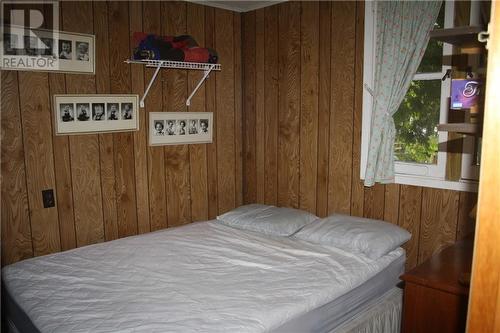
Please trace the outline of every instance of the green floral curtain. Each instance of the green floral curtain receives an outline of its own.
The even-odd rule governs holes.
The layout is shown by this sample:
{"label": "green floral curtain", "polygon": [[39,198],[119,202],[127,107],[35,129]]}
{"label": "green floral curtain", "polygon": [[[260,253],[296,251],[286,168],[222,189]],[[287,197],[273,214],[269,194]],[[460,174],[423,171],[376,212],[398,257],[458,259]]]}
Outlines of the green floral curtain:
{"label": "green floral curtain", "polygon": [[375,182],[384,183],[394,182],[394,143],[396,132],[393,116],[403,99],[425,52],[431,31],[439,13],[442,1],[376,1],[376,54],[374,92],[372,112],[370,140],[364,186],[373,186]]}

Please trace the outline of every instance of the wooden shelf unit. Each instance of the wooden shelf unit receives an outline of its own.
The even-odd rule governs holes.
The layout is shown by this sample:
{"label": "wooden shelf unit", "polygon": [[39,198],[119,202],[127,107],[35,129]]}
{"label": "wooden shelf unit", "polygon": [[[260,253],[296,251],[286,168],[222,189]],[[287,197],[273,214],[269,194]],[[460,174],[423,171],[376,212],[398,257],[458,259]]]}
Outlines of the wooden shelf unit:
{"label": "wooden shelf unit", "polygon": [[457,27],[445,29],[438,29],[430,31],[430,38],[431,38],[447,43],[460,47],[466,47],[468,48],[477,46],[478,47],[484,47],[484,44],[478,41],[477,34],[484,30],[484,27],[474,26],[463,26],[461,27]]}
{"label": "wooden shelf unit", "polygon": [[437,129],[438,127],[438,131],[453,132],[463,134],[472,135],[476,135],[480,134],[480,128],[479,124],[465,123],[447,123],[445,124],[438,124]]}
{"label": "wooden shelf unit", "polygon": [[[478,40],[478,34],[485,29],[480,26],[463,26],[444,29],[438,29],[430,31],[430,38],[454,45],[459,48],[458,53],[449,56],[450,65],[455,68],[465,71],[469,68],[477,73],[485,71],[485,68],[478,68],[479,58],[486,52],[485,45]],[[447,123],[445,124],[438,124],[438,131],[448,132],[460,134],[481,136],[481,125],[476,123]],[[471,57],[476,57],[471,62]]]}

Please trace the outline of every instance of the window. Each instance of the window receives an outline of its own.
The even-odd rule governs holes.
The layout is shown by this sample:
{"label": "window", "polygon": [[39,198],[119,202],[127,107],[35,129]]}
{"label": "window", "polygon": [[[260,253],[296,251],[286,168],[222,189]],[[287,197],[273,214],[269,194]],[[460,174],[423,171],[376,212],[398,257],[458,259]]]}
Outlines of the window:
{"label": "window", "polygon": [[[464,139],[464,151],[462,165],[462,178],[459,182],[445,181],[446,163],[446,143],[448,139],[448,132],[437,132],[437,124],[447,122],[451,79],[441,80],[450,67],[443,63],[443,58],[452,54],[452,46],[435,40],[430,40],[423,58],[406,95],[398,110],[393,117],[396,128],[396,137],[394,146],[396,183],[461,190],[477,190],[477,182],[470,180],[477,179],[477,168],[471,167],[475,164],[474,152],[478,150],[472,137]],[[361,178],[364,179],[370,134],[371,112],[372,102],[371,89],[374,79],[375,47],[376,37],[375,10],[376,2],[368,1],[365,8],[364,90],[363,95],[363,113],[361,159]],[[454,2],[450,1],[444,2],[435,25],[435,29],[453,27]]]}

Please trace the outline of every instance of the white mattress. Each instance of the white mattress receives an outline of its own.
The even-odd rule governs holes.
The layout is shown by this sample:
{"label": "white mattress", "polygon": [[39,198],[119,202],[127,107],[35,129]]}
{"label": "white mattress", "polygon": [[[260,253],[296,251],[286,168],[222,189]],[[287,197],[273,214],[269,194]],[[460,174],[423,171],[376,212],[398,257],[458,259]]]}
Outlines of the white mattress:
{"label": "white mattress", "polygon": [[274,333],[317,333],[330,332],[337,328],[366,310],[367,306],[392,289],[399,289],[395,287],[400,281],[399,276],[403,275],[405,264],[405,256],[403,252],[403,255],[397,258],[381,271],[357,287],[323,305],[293,319],[271,331]]}
{"label": "white mattress", "polygon": [[42,332],[264,332],[280,328],[286,323],[335,300],[379,273],[404,254],[403,249],[397,249],[376,261],[366,257],[293,239],[279,237],[273,238],[228,227],[211,221],[191,224],[186,226],[94,245],[65,252],[27,260],[5,267],[2,271],[5,288],[18,305],[29,317],[34,325]]}

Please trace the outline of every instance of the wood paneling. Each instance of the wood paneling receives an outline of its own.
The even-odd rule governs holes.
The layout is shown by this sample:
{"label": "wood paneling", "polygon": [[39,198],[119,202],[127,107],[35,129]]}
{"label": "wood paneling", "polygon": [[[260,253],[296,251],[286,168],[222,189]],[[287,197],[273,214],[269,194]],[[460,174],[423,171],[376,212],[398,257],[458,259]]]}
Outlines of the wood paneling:
{"label": "wood paneling", "polygon": [[372,187],[365,187],[364,190],[363,216],[368,218],[379,219],[383,219],[384,215],[385,199],[385,185],[377,183]]}
{"label": "wood paneling", "polygon": [[245,177],[243,198],[245,202],[256,202],[257,185],[256,144],[256,78],[255,74],[256,58],[256,36],[255,11],[244,15],[242,19],[242,24],[243,28],[242,35],[242,48],[247,51],[243,53],[243,104],[244,110],[243,133],[244,160],[243,169]]}
{"label": "wood paneling", "polygon": [[243,160],[242,155],[243,151],[242,122],[242,68],[241,27],[241,15],[233,15],[233,45],[234,91],[234,137],[235,147],[234,151],[235,155],[235,205],[238,206],[242,205],[243,201]]}
{"label": "wood paneling", "polygon": [[339,212],[349,214],[350,212],[352,165],[353,113],[354,101],[354,72],[356,20],[356,2],[343,2],[337,1],[332,3],[332,22],[331,45],[332,51],[330,55],[331,59],[331,80],[332,86],[330,104],[330,146],[328,200],[328,212]]}
{"label": "wood paneling", "polygon": [[279,30],[275,41],[279,46],[279,77],[278,134],[278,204],[282,206],[299,207],[300,157],[300,92],[301,44],[300,37],[301,19],[301,2],[288,2],[278,7],[278,14]]}
{"label": "wood paneling", "polygon": [[[190,199],[190,188],[189,151],[187,145],[176,145],[174,146],[165,146],[164,150],[165,156],[165,176],[167,201],[168,203],[167,212],[168,226],[174,226],[181,225],[189,222],[191,218]],[[162,71],[164,86],[163,103],[165,111],[172,111],[176,112],[187,111],[185,102],[187,98],[187,71],[181,70]],[[162,35],[179,35],[186,34],[186,3],[180,2],[161,2],[162,22]]]}
{"label": "wood paneling", "polygon": [[[207,175],[207,154],[205,145],[189,145],[191,198],[192,199],[191,212],[192,221],[208,220],[208,198]],[[196,4],[187,4],[187,29],[192,36],[197,40],[200,45],[205,45],[205,20],[204,7]],[[205,87],[203,84],[191,101],[189,111],[197,112],[201,112],[205,111]],[[188,71],[188,91],[190,92],[196,85],[202,74],[192,71]]]}
{"label": "wood paneling", "polygon": [[[260,202],[264,202],[265,188],[265,118],[265,86],[264,82],[265,72],[265,52],[255,52],[255,106],[255,141],[256,193],[256,200]],[[256,10],[255,19],[255,50],[264,49],[265,41],[265,37],[264,33],[265,29],[265,9]]]}
{"label": "wood paneling", "polygon": [[[148,147],[148,179],[150,219],[150,226],[152,231],[158,230],[167,227],[167,200],[165,188],[164,151],[161,147]],[[155,34],[161,34],[161,11],[160,2],[143,2],[143,30]],[[144,111],[146,118],[145,128],[149,130],[148,115],[149,112],[157,112],[163,110],[163,92],[161,80],[151,87],[148,97],[145,101],[145,107]],[[155,69],[144,68],[144,82],[147,83],[153,75]]]}
{"label": "wood paneling", "polygon": [[[96,38],[96,74],[92,75],[16,72],[2,72],[2,251],[2,265],[30,257],[182,224],[213,217],[232,208],[242,201],[242,181],[241,26],[240,14],[188,3],[134,2],[62,2],[60,22],[63,30],[94,34]],[[71,136],[55,136],[53,132],[52,94],[135,93],[141,95],[154,70],[122,62],[132,53],[132,33],[136,31],[163,34],[192,34],[202,46],[212,47],[219,52],[222,72],[212,74],[195,96],[188,111],[185,105],[186,98],[202,73],[197,71],[163,70],[148,95],[145,108],[139,111],[140,130],[136,132]],[[208,144],[150,148],[147,143],[148,111],[181,111],[214,112],[214,143]],[[56,207],[43,209],[41,191],[53,188],[56,196]],[[217,137],[224,138],[218,145]]]}
{"label": "wood paneling", "polygon": [[[114,147],[113,134],[99,134],[99,150],[101,181],[102,200],[104,227],[104,236],[105,240],[112,240],[118,238],[118,219],[117,214],[115,185],[116,181],[115,176]],[[108,24],[108,4],[105,2],[94,3],[94,31],[96,38],[96,56],[100,61],[96,61],[96,92],[100,94],[106,94],[111,92],[110,83],[110,63],[109,54],[110,50]]]}
{"label": "wood paneling", "polygon": [[389,184],[385,186],[384,212],[384,221],[390,222],[394,224],[398,224],[399,210],[399,206],[400,184]]}
{"label": "wood paneling", "polygon": [[[208,201],[209,219],[212,219],[216,217],[218,213],[218,190],[217,179],[218,175],[217,160],[217,148],[218,136],[217,131],[213,131],[213,144],[207,146],[207,177]],[[205,43],[207,47],[215,48],[215,10],[212,8],[205,7]],[[215,124],[218,120],[218,116],[216,110],[216,81],[212,78],[211,80],[207,80],[205,84],[206,112],[213,112],[213,118]]]}
{"label": "wood paneling", "polygon": [[431,256],[434,252],[442,249],[447,245],[453,244],[456,240],[456,236],[458,216],[458,205],[459,193],[453,191],[428,188],[424,188],[422,195],[422,205],[419,247],[419,262],[422,262]]}
{"label": "wood paneling", "polygon": [[[98,135],[76,135],[69,137],[74,210],[75,218],[76,246],[82,246],[104,241],[103,209],[100,167],[100,152]],[[62,4],[62,25],[64,30],[85,33],[93,33],[93,7],[91,3],[79,2],[67,2]],[[92,94],[96,93],[95,77],[91,75],[68,75],[66,77],[66,93],[73,94]]]}
{"label": "wood paneling", "polygon": [[475,227],[475,218],[476,212],[472,210],[476,207],[477,201],[477,193],[461,192],[459,198],[459,207],[460,207],[458,219],[456,239],[459,240],[464,239],[468,235],[474,231]]}
{"label": "wood paneling", "polygon": [[[23,142],[26,173],[26,178],[32,237],[34,255],[41,255],[55,252],[60,250],[60,242],[57,207],[43,208],[41,191],[55,188],[55,179],[52,140],[52,131],[48,79],[48,75],[44,73],[19,72],[19,91]],[[2,174],[2,179],[10,176]]]}
{"label": "wood paneling", "polygon": [[278,70],[278,46],[275,42],[276,35],[278,34],[278,6],[274,6],[265,8],[265,31],[264,36],[265,40],[264,51],[265,49],[264,66],[265,131],[265,170],[264,175],[265,179],[264,186],[264,202],[268,204],[277,204],[277,186],[278,182],[277,169],[278,135],[278,113],[274,110],[278,110],[278,90],[279,92],[278,79],[279,75]]}
{"label": "wood paneling", "polygon": [[329,164],[330,106],[331,84],[331,63],[330,59],[331,51],[331,2],[320,2],[319,35],[320,40],[319,47],[319,80],[318,103],[318,141],[317,182],[317,194],[316,198],[317,204],[316,210],[318,215],[325,216],[328,214],[328,192]]}
{"label": "wood paneling", "polygon": [[301,173],[299,184],[299,208],[306,210],[315,210],[317,205],[316,194],[317,172],[307,172],[307,170],[317,170],[318,130],[318,108],[319,76],[319,25],[315,24],[311,25],[310,22],[319,22],[319,2],[302,3],[301,28],[301,44],[300,89],[301,93],[300,116],[300,169]]}
{"label": "wood paneling", "polygon": [[407,230],[412,234],[412,238],[406,243],[404,247],[407,253],[407,257],[406,268],[414,268],[418,263],[418,259],[420,223],[422,202],[422,188],[408,185],[401,185],[399,204],[399,216],[398,225]]}
{"label": "wood paneling", "polygon": [[[468,215],[477,199],[475,194],[394,184],[386,185],[379,184],[367,189],[359,178],[362,111],[363,70],[364,2],[301,2],[285,3],[266,8],[262,25],[262,9],[242,14],[243,62],[243,103],[244,142],[243,161],[244,199],[246,203],[257,202],[302,208],[321,216],[334,212],[385,220],[403,227],[412,233],[412,238],[405,246],[408,258],[406,268],[412,268],[446,245],[464,236],[472,227]],[[262,173],[264,172],[264,199],[261,193]],[[264,155],[264,168],[260,164],[262,151]],[[262,108],[262,92],[264,90],[264,105]]]}
{"label": "wood paneling", "polygon": [[[73,193],[71,170],[69,140],[67,136],[57,136],[53,133],[54,159],[56,179],[56,189],[58,205],[59,223],[61,246],[61,250],[68,250],[76,247],[76,237],[74,216]],[[50,94],[64,94],[66,90],[65,83],[65,79],[63,74],[49,74],[49,80]],[[54,102],[51,98],[51,109]],[[53,112],[51,117],[54,117]]]}
{"label": "wood paneling", "polygon": [[[134,132],[134,149],[135,171],[136,198],[137,206],[137,223],[138,233],[143,233],[151,231],[149,204],[148,171],[147,154],[148,150],[147,145],[147,118],[145,112],[139,112],[139,131]],[[143,31],[142,12],[143,6],[141,2],[131,2],[129,6],[130,34],[136,31]],[[131,92],[142,96],[144,91],[144,68],[141,66],[131,66]],[[131,35],[130,49],[129,53],[133,51],[132,35]]]}
{"label": "wood paneling", "polygon": [[1,187],[1,214],[2,224],[1,229],[2,235],[10,235],[2,240],[2,263],[9,264],[32,256],[33,252],[27,190],[26,185],[26,175],[22,129],[19,101],[19,95],[18,76],[16,72],[2,71],[2,98],[1,102],[2,114],[1,141],[1,172],[2,176]]}
{"label": "wood paneling", "polygon": [[215,9],[215,47],[218,53],[220,62],[227,65],[224,70],[215,74],[216,86],[216,114],[217,120],[214,124],[217,132],[218,141],[217,146],[217,167],[218,173],[217,177],[218,209],[219,214],[235,207],[236,199],[235,150],[235,131],[234,126],[236,117],[234,107],[235,92],[234,75],[234,53],[233,18],[236,14],[226,10]]}
{"label": "wood paneling", "polygon": [[[135,185],[135,173],[133,133],[119,133],[113,134],[114,153],[116,203],[117,215],[118,237],[123,237],[137,234],[137,209]],[[127,2],[117,1],[108,3],[108,20],[112,24],[108,24],[109,38],[113,43],[109,51],[110,61],[110,92],[113,94],[122,94],[131,92],[130,72],[131,66],[123,62],[123,55],[130,52],[129,41],[130,43],[130,29],[124,29],[129,23],[129,5]]]}
{"label": "wood paneling", "polygon": [[[76,247],[76,238],[74,214],[73,196],[73,192],[71,171],[70,148],[69,140],[67,136],[57,136],[53,132],[53,139],[54,165],[56,177],[57,209],[58,209],[61,250],[68,250]],[[50,95],[66,93],[66,88],[65,75],[61,74],[49,74],[49,83]],[[52,119],[54,119],[53,106],[54,99],[50,98],[51,105]]]}

